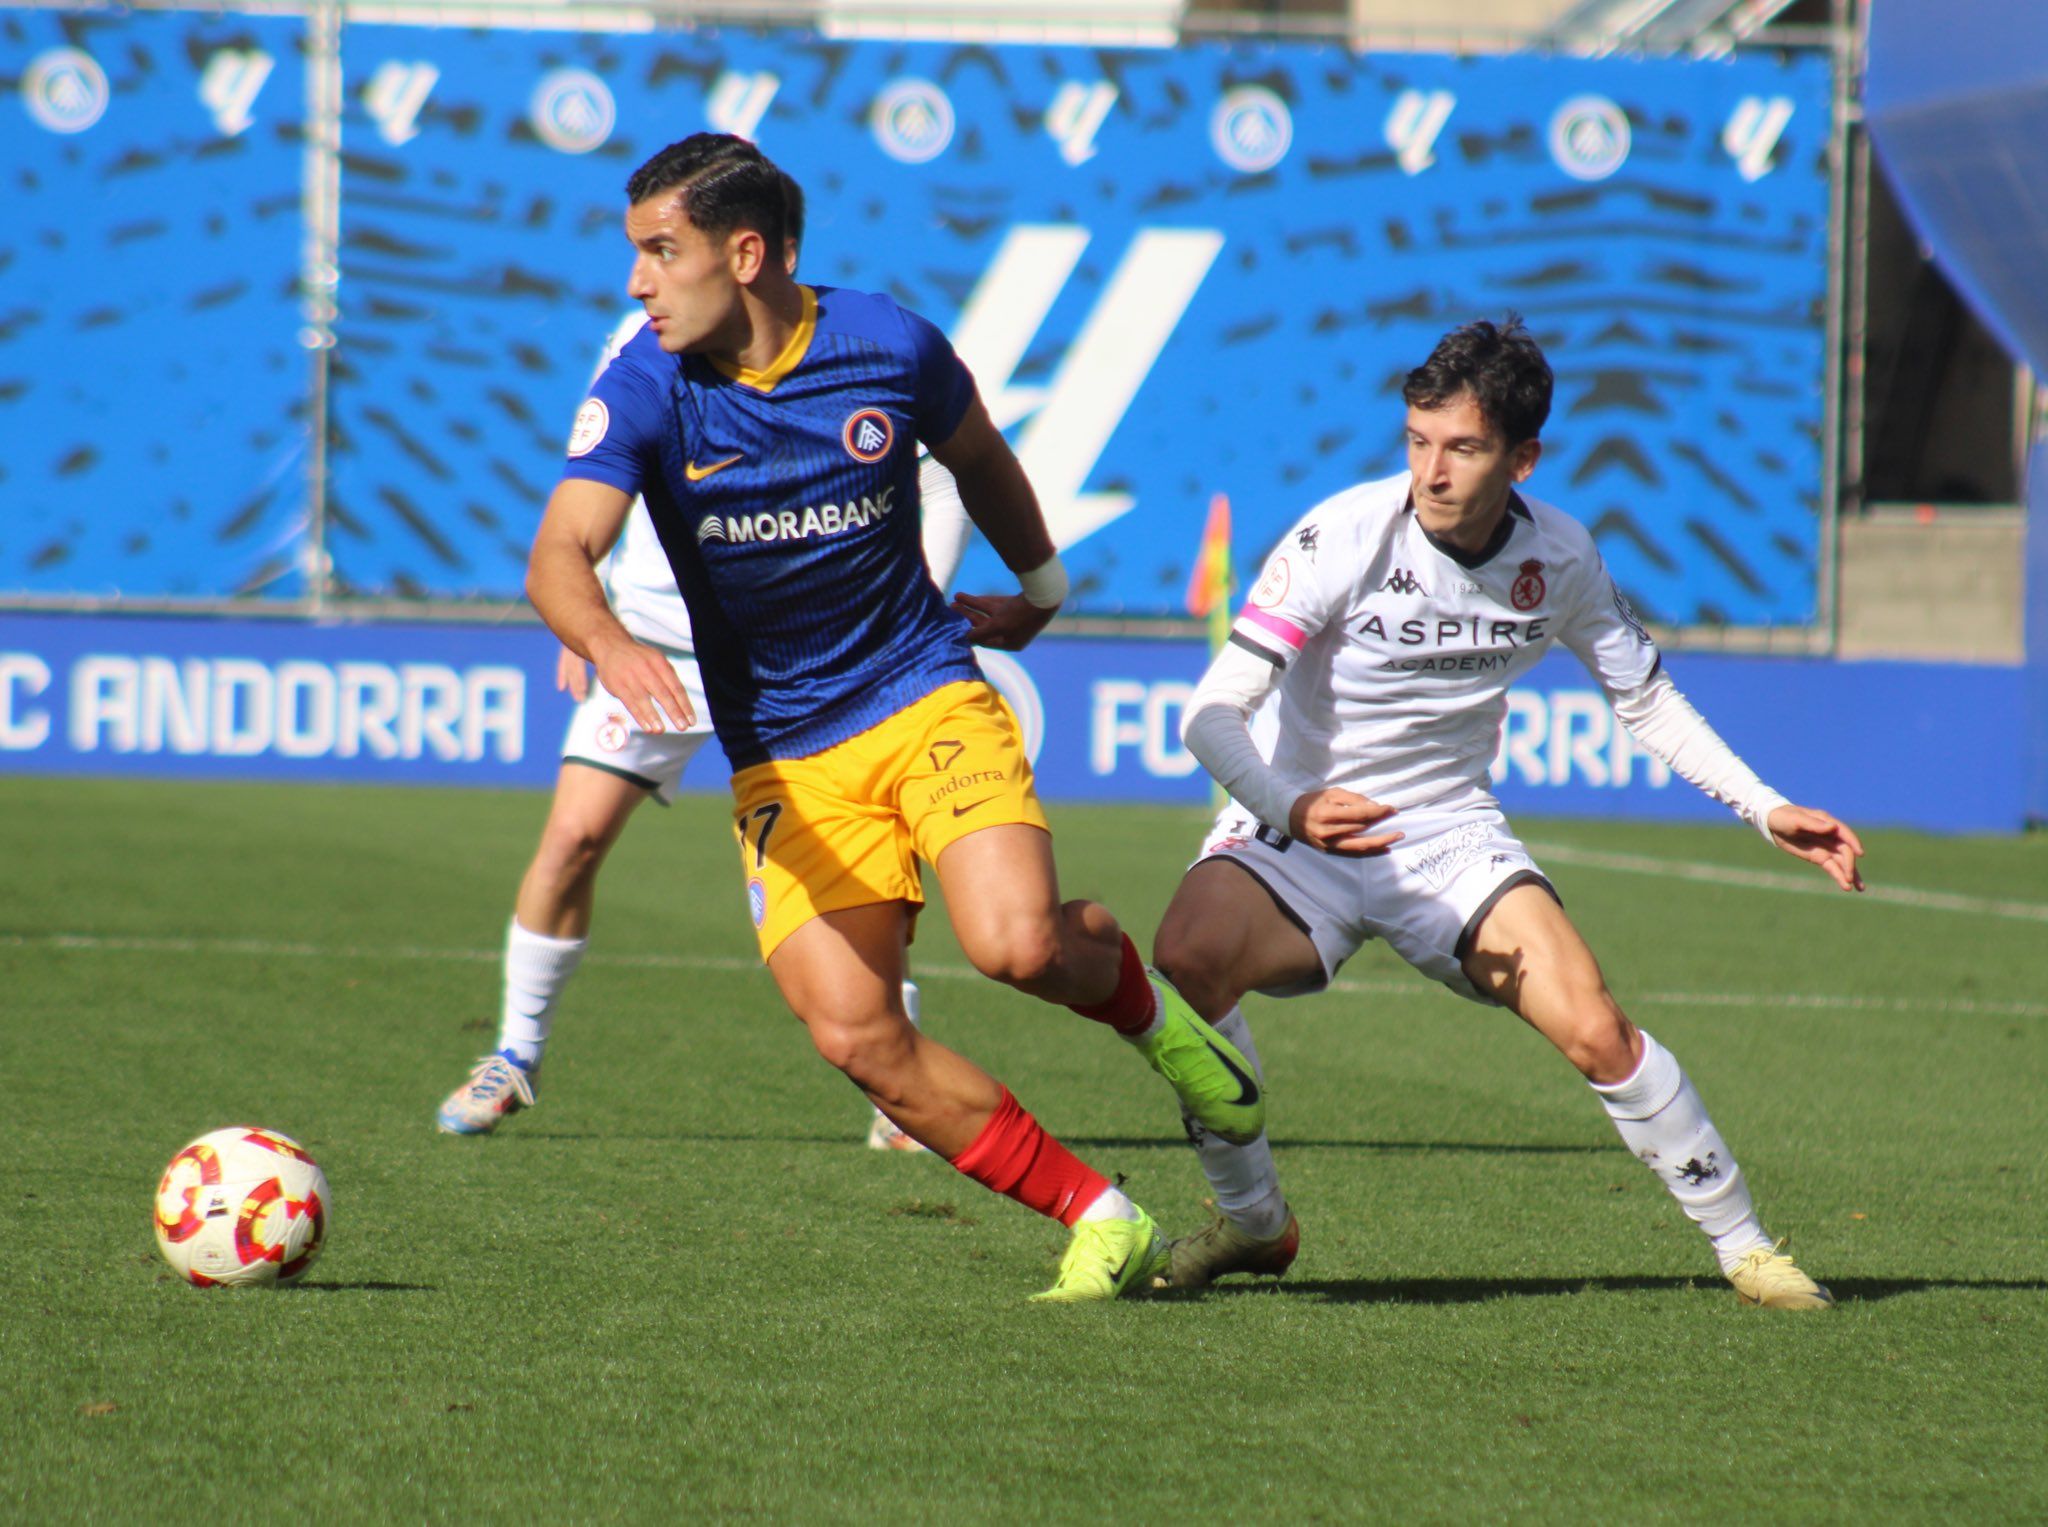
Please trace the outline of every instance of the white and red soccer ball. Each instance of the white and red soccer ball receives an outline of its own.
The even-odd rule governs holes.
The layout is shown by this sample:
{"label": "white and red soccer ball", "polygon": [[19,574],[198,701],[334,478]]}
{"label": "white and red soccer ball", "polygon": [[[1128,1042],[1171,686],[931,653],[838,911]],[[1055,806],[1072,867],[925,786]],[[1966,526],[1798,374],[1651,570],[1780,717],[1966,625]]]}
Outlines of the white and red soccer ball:
{"label": "white and red soccer ball", "polygon": [[215,1130],[188,1144],[171,1159],[157,1190],[154,1219],[158,1246],[173,1269],[196,1286],[268,1285],[296,1280],[314,1260],[325,1236],[330,1192],[320,1168],[303,1148],[283,1134],[252,1126]]}

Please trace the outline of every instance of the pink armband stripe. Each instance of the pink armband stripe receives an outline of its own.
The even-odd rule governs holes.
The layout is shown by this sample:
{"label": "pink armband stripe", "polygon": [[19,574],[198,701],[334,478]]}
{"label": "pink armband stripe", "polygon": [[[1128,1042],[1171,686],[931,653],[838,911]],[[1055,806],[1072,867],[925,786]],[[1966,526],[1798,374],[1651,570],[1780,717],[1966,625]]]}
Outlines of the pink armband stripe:
{"label": "pink armband stripe", "polygon": [[1306,634],[1300,627],[1278,616],[1248,605],[1239,616],[1240,623],[1247,622],[1261,630],[1277,637],[1298,653],[1305,644]]}

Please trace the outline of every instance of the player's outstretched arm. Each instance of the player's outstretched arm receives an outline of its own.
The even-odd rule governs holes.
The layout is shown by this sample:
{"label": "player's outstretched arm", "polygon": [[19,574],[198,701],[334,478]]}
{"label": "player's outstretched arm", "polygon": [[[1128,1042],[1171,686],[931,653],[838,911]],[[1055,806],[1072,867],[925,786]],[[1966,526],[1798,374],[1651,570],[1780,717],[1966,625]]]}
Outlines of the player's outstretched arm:
{"label": "player's outstretched arm", "polygon": [[1767,815],[1767,828],[1772,841],[1785,851],[1819,867],[1844,891],[1861,892],[1865,886],[1858,862],[1864,851],[1856,832],[1830,814],[1819,809],[1787,804],[1778,806]]}
{"label": "player's outstretched arm", "polygon": [[973,643],[1003,650],[1021,650],[1050,622],[1064,596],[1064,575],[1059,573],[1056,590],[1033,589],[1033,581],[1058,566],[1056,551],[1029,480],[977,396],[950,438],[932,447],[931,456],[953,476],[966,515],[1026,587],[1025,593],[986,595],[955,594],[953,606],[968,619]]}
{"label": "player's outstretched arm", "polygon": [[679,730],[687,730],[695,721],[693,709],[665,654],[635,641],[612,613],[593,568],[618,537],[633,497],[616,487],[588,479],[564,478],[551,497],[529,557],[525,591],[538,612],[566,647],[595,665],[600,683],[624,704],[643,731],[665,731],[663,712]]}

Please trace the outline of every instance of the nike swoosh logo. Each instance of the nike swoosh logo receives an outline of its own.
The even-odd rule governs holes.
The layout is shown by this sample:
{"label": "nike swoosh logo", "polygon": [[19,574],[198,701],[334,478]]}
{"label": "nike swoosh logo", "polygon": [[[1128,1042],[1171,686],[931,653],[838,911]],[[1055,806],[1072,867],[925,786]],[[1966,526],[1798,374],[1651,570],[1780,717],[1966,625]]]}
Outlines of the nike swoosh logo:
{"label": "nike swoosh logo", "polygon": [[1124,1260],[1110,1275],[1110,1280],[1113,1288],[1119,1284],[1132,1258],[1133,1253],[1129,1253]]}
{"label": "nike swoosh logo", "polygon": [[1260,1094],[1256,1080],[1242,1069],[1221,1049],[1213,1041],[1203,1041],[1240,1086],[1240,1094],[1235,1103],[1239,1106],[1251,1106],[1257,1103]]}
{"label": "nike swoosh logo", "polygon": [[957,805],[952,808],[952,814],[957,818],[977,809],[980,805],[987,804],[996,797],[989,797],[964,806]]}
{"label": "nike swoosh logo", "polygon": [[685,461],[685,477],[692,482],[698,482],[743,459],[745,453],[737,453],[725,459],[700,468],[693,462]]}

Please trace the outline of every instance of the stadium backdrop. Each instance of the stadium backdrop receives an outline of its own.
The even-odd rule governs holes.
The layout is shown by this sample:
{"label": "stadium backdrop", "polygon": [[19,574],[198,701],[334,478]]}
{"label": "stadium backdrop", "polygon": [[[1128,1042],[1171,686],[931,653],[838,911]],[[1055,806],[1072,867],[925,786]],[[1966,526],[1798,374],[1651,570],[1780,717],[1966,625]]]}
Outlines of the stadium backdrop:
{"label": "stadium backdrop", "polygon": [[[1351,481],[1399,469],[1398,380],[1448,324],[1513,307],[1526,311],[1556,358],[1560,386],[1540,488],[1585,518],[1636,604],[1665,623],[1798,624],[1814,620],[1821,574],[1829,66],[1812,54],[1662,61],[1358,56],[1330,44],[1194,44],[1159,50],[848,42],[780,31],[619,34],[343,26],[338,301],[325,398],[313,390],[299,282],[308,258],[304,24],[287,16],[0,10],[0,76],[17,114],[0,143],[10,214],[0,240],[1,594],[305,604],[309,592],[444,600],[517,597],[525,547],[599,344],[624,313],[621,181],[661,142],[709,126],[758,138],[810,191],[807,277],[888,292],[947,326],[1035,477],[1091,614],[1177,614],[1210,495],[1231,496],[1240,574],[1308,504]],[[536,783],[550,776],[561,717],[539,633],[469,626],[67,618],[0,614],[0,769]],[[2017,673],[1698,657],[1679,672],[1766,773],[1869,820],[1997,829],[2019,820],[2016,752],[1995,729],[2016,704]],[[1006,678],[1038,711],[1041,777],[1052,796],[1200,801],[1205,787],[1173,731],[1201,650],[1191,642],[1045,642]],[[1714,810],[1639,757],[1571,666],[1553,662],[1514,708],[1496,772],[1509,804],[1661,816]],[[1973,776],[1931,802],[1906,782],[1955,768],[1959,697],[1987,732]],[[331,454],[321,514],[308,511],[306,443],[322,407]],[[1887,758],[1844,799],[1830,758]],[[960,581],[994,586],[1001,574],[978,549]]]}
{"label": "stadium backdrop", "polygon": [[[9,440],[0,592],[295,598],[322,557],[338,593],[517,598],[529,534],[599,347],[625,310],[622,181],[660,144],[705,127],[755,136],[810,192],[807,277],[887,293],[947,326],[1023,457],[1071,560],[1081,614],[1176,614],[1210,495],[1231,496],[1240,572],[1318,497],[1400,467],[1398,379],[1452,323],[1523,309],[1555,356],[1560,386],[1541,486],[1588,521],[1637,608],[1666,624],[1800,625],[1815,618],[1820,558],[1831,75],[1825,56],[1761,54],[1719,61],[1357,55],[1335,45],[1194,43],[1166,49],[910,44],[715,30],[630,35],[343,25],[338,297],[327,420],[333,455],[324,518],[307,514],[303,452],[312,398],[298,298],[307,88],[301,20],[283,16],[0,10],[0,79],[10,80],[0,399]],[[970,585],[998,571],[984,549],[963,570]]]}

